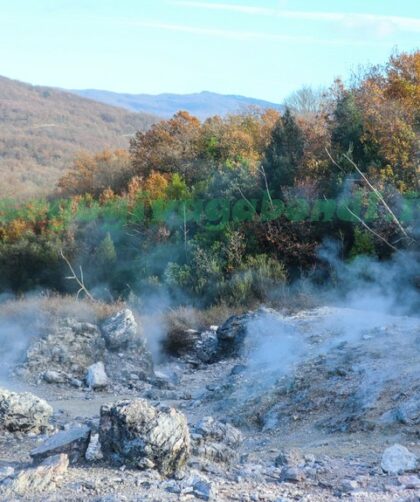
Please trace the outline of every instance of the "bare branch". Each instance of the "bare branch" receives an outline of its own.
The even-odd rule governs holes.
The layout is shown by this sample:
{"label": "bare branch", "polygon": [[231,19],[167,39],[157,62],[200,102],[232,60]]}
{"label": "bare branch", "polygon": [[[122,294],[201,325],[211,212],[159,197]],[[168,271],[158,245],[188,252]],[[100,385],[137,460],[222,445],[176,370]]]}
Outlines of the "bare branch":
{"label": "bare branch", "polygon": [[260,169],[259,169],[263,176],[265,184],[266,190],[270,203],[272,209],[274,209],[274,207],[273,203],[269,189],[268,183],[265,171],[263,166],[261,164]]}
{"label": "bare branch", "polygon": [[96,301],[86,287],[84,283],[84,279],[82,267],[80,265],[80,277],[78,277],[74,270],[74,269],[70,262],[66,257],[61,248],[60,253],[62,258],[66,263],[72,275],[65,277],[68,280],[74,280],[79,287],[76,296],[77,300],[82,292],[83,292],[90,301],[94,302]]}
{"label": "bare branch", "polygon": [[[413,242],[413,240],[408,234],[398,219],[395,214],[389,206],[384,199],[382,195],[371,183],[363,172],[359,168],[356,163],[345,154],[344,156],[351,164],[356,170],[363,179],[367,185],[373,192],[391,216],[394,222],[398,227],[402,233],[409,241]],[[325,149],[328,156],[335,166],[336,166],[343,172],[344,172],[343,168],[336,162],[326,147]],[[383,240],[384,239],[378,235],[377,236]],[[391,244],[391,247],[395,248]]]}
{"label": "bare branch", "polygon": [[184,246],[185,256],[187,257],[188,244],[187,239],[188,241],[188,231],[186,215],[186,206],[184,201],[183,206],[183,228],[184,242]]}
{"label": "bare branch", "polygon": [[376,232],[371,228],[358,216],[348,207],[346,205],[346,208],[363,226],[365,228],[376,237],[382,241],[395,251],[398,251],[398,249],[390,243],[382,236]]}
{"label": "bare branch", "polygon": [[242,197],[247,203],[251,208],[253,212],[254,210],[255,212],[255,208],[252,204],[246,197],[243,193],[240,187],[238,185],[238,190],[240,193]]}
{"label": "bare branch", "polygon": [[352,160],[345,154],[344,156],[352,165],[362,177],[381,202],[386,209],[392,217],[394,221],[397,225],[403,234],[408,238],[409,238],[408,234],[403,227],[394,213],[388,205],[378,190],[372,185],[364,174]]}
{"label": "bare branch", "polygon": [[325,150],[328,156],[333,164],[340,169],[341,172],[345,173],[345,171],[335,160],[330,153],[328,149],[329,148],[325,148]]}

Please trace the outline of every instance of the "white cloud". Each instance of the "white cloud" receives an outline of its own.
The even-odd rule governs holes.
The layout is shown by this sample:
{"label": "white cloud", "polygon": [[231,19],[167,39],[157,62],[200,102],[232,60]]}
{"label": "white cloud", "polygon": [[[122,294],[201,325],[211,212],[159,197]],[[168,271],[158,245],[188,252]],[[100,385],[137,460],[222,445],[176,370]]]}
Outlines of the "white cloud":
{"label": "white cloud", "polygon": [[[169,31],[188,33],[198,35],[237,40],[261,40],[283,42],[290,42],[304,44],[311,44],[335,46],[338,45],[372,45],[368,41],[364,40],[344,39],[333,38],[323,39],[317,37],[307,36],[298,36],[277,34],[273,33],[250,31],[245,31],[229,30],[213,28],[204,28],[195,26],[179,24],[165,23],[154,21],[143,21],[127,20],[123,22],[128,25],[146,28],[157,29]],[[375,45],[378,43],[372,43]]]}
{"label": "white cloud", "polygon": [[251,6],[235,4],[202,2],[198,1],[174,0],[170,3],[183,7],[200,9],[236,12],[251,15],[261,15],[281,18],[307,21],[330,22],[336,22],[352,29],[364,28],[366,27],[374,29],[375,33],[382,35],[387,35],[397,30],[420,33],[420,19],[416,18],[396,16],[390,16],[362,13],[319,12],[309,11],[297,11],[267,8],[258,6]]}
{"label": "white cloud", "polygon": [[237,12],[241,13],[254,15],[255,14],[261,14],[266,15],[273,11],[267,8],[255,6],[236,5],[223,3],[210,3],[206,2],[174,0],[172,3],[180,6],[187,7],[203,9],[212,10],[217,10]]}

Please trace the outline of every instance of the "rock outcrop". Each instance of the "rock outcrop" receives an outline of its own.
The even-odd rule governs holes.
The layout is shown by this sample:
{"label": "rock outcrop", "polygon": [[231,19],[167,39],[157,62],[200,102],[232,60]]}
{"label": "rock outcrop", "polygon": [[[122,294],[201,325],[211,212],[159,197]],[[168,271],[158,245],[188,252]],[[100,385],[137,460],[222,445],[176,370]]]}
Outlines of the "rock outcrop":
{"label": "rock outcrop", "polygon": [[105,342],[97,326],[86,322],[80,322],[71,318],[64,318],[52,324],[43,336],[35,340],[29,348],[26,354],[26,361],[23,368],[29,380],[36,380],[41,377],[49,383],[64,383],[69,382],[71,378],[84,379],[87,367],[103,359],[105,350]]}
{"label": "rock outcrop", "polygon": [[144,380],[153,375],[153,366],[151,354],[147,347],[146,340],[142,328],[135,319],[133,313],[128,309],[119,312],[104,322],[101,327],[103,338],[106,344],[106,349],[103,361],[105,365],[106,372],[112,382],[116,381],[123,382],[132,379],[132,375],[136,375],[139,380]]}
{"label": "rock outcrop", "polygon": [[126,385],[134,375],[138,381],[144,381],[153,374],[152,358],[147,346],[145,337],[133,314],[128,308],[104,321],[101,327],[91,323],[80,322],[72,318],[65,318],[54,321],[46,328],[43,335],[33,340],[26,353],[25,362],[15,371],[19,376],[28,381],[35,383],[45,382],[50,384],[71,386],[77,388],[82,386],[84,381],[91,389],[104,388],[109,385]]}

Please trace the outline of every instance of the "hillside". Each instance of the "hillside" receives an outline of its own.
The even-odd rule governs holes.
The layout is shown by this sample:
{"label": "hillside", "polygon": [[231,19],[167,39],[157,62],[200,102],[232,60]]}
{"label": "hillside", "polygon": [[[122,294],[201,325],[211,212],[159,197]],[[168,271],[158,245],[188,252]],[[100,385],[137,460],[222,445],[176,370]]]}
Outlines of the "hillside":
{"label": "hillside", "polygon": [[179,110],[185,110],[201,119],[204,119],[214,115],[223,115],[240,111],[242,109],[252,106],[267,108],[282,109],[281,105],[262,100],[236,95],[225,95],[204,91],[200,93],[188,94],[183,95],[179,94],[168,94],[168,93],[156,95],[140,94],[125,94],[99,90],[90,90],[75,90],[71,91],[81,96],[112,105],[122,107],[132,111],[150,113],[166,118],[170,117]]}
{"label": "hillside", "polygon": [[138,130],[144,130],[157,120],[154,116],[142,113],[130,113],[125,110],[92,101],[61,90],[47,87],[34,86],[0,76],[0,175],[2,179],[0,197],[24,197],[43,194],[51,189],[76,153],[81,150],[96,151],[106,148],[127,147],[129,136]]}

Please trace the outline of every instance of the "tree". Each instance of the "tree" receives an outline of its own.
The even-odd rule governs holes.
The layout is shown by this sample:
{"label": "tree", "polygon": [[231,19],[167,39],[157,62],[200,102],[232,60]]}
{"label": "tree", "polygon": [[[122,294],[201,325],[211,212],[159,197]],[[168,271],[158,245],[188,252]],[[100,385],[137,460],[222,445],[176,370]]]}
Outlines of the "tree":
{"label": "tree", "polygon": [[337,156],[343,153],[349,154],[358,165],[365,169],[367,164],[366,160],[365,149],[362,139],[364,131],[363,118],[362,110],[359,108],[354,94],[345,90],[337,102],[333,117],[331,134],[331,138],[333,149]]}
{"label": "tree", "polygon": [[130,153],[135,174],[142,177],[146,177],[153,171],[163,174],[179,173],[187,180],[193,180],[196,173],[193,168],[198,155],[198,147],[200,131],[200,121],[186,112],[181,111],[168,120],[164,120],[154,125],[146,132],[137,132],[135,136],[130,143]]}
{"label": "tree", "polygon": [[97,249],[95,254],[98,261],[98,265],[102,267],[107,267],[113,264],[117,259],[117,255],[114,243],[109,232],[108,232],[105,237],[100,243]]}
{"label": "tree", "polygon": [[93,155],[86,152],[82,152],[76,157],[70,170],[60,179],[58,184],[60,195],[67,196],[90,194],[96,197],[107,189],[111,189],[116,193],[121,193],[126,189],[133,174],[130,158],[126,150],[119,149],[114,151],[106,150]]}
{"label": "tree", "polygon": [[302,88],[294,92],[285,99],[284,105],[290,109],[295,115],[304,117],[313,116],[320,112],[325,92],[323,89],[315,89],[309,86],[303,86]]}
{"label": "tree", "polygon": [[270,140],[272,130],[280,116],[275,109],[262,110],[258,108],[251,108],[242,113],[228,116],[224,118],[217,116],[207,119],[202,126],[201,137],[200,157],[213,161],[219,169],[224,166],[238,167],[246,163],[252,169],[256,169]]}
{"label": "tree", "polygon": [[384,183],[391,183],[397,186],[400,191],[413,190],[417,188],[418,175],[417,171],[419,162],[418,146],[420,137],[420,50],[412,54],[394,54],[385,66],[372,69],[366,73],[355,91],[355,96],[359,108],[362,112],[363,132],[361,139],[366,148],[367,144],[376,151],[378,160],[375,170]]}
{"label": "tree", "polygon": [[272,132],[271,141],[266,150],[264,159],[262,164],[266,175],[269,188],[276,192],[280,192],[282,187],[293,186],[298,171],[304,154],[304,138],[302,132],[288,108],[284,115],[279,119]]}

